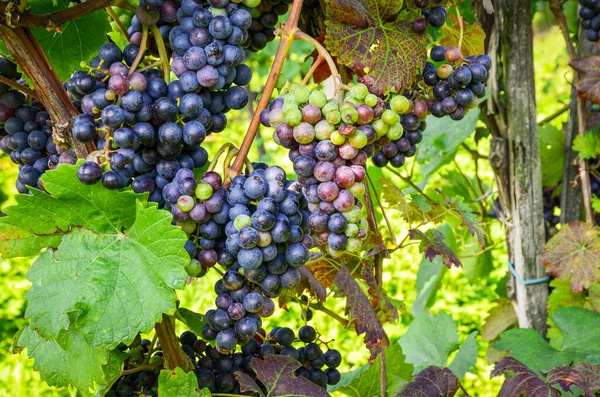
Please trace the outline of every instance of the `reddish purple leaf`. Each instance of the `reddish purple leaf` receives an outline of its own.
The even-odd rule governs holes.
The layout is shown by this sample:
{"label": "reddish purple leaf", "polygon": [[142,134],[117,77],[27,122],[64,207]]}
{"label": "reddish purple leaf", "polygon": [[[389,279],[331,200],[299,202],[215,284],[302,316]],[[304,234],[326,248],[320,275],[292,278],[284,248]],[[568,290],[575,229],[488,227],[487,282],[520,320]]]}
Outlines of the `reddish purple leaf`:
{"label": "reddish purple leaf", "polygon": [[418,373],[411,382],[407,383],[396,397],[412,397],[416,396],[439,397],[453,397],[459,389],[459,379],[447,368],[439,368],[434,366],[430,366]]}
{"label": "reddish purple leaf", "polygon": [[560,393],[555,389],[550,387],[536,375],[536,373],[517,360],[511,357],[506,357],[501,359],[495,367],[491,374],[492,377],[498,376],[504,374],[507,376],[497,397],[519,397],[523,396],[534,397],[559,397]]}
{"label": "reddish purple leaf", "polygon": [[364,341],[366,346],[371,353],[370,362],[373,362],[377,355],[389,345],[389,340],[382,325],[369,300],[360,288],[358,284],[346,267],[343,264],[335,278],[335,284],[341,293],[347,298],[346,303],[346,312],[349,316],[349,324],[354,324],[358,334],[365,333]]}
{"label": "reddish purple leaf", "polygon": [[561,230],[549,240],[544,248],[542,260],[547,272],[562,280],[566,280],[571,276],[570,286],[573,291],[578,292],[588,288],[600,278],[600,236],[599,229],[590,224],[578,221],[563,226]]}
{"label": "reddish purple leaf", "polygon": [[323,255],[322,257],[314,261],[311,261],[306,264],[306,266],[311,272],[321,285],[326,288],[329,288],[333,287],[335,278],[338,272],[339,268],[336,262],[332,258],[327,255]]}
{"label": "reddish purple leaf", "polygon": [[552,369],[547,375],[546,383],[551,386],[557,384],[566,392],[571,392],[571,386],[574,385],[580,388],[584,393],[586,397],[594,397],[594,393],[588,387],[582,374],[576,370],[568,367],[558,367]]}
{"label": "reddish purple leaf", "polygon": [[[316,385],[304,377],[297,377],[294,371],[300,367],[300,363],[291,357],[278,355],[266,355],[264,359],[256,358],[252,358],[250,365],[256,374],[256,380],[249,376],[236,371],[235,375],[240,383],[240,387],[242,392],[250,391],[259,393],[260,397],[277,397],[281,396],[292,397],[328,397],[329,395],[325,389]],[[260,387],[256,381],[260,382]]]}
{"label": "reddish purple leaf", "polygon": [[327,33],[325,41],[326,47],[339,62],[365,74],[373,83],[372,89],[377,93],[387,92],[393,87],[398,90],[409,87],[413,82],[418,70],[422,70],[427,58],[426,47],[427,35],[423,33],[415,33],[412,27],[412,20],[402,20],[399,13],[402,7],[402,2],[395,0],[331,0],[327,6]]}
{"label": "reddish purple leaf", "polygon": [[377,284],[374,274],[373,267],[368,263],[363,266],[362,276],[364,280],[369,287],[368,292],[371,298],[371,305],[375,310],[379,319],[384,323],[397,321],[399,318],[397,309],[390,301],[380,285]]}
{"label": "reddish purple leaf", "polygon": [[444,235],[436,229],[430,229],[424,233],[418,230],[414,229],[409,231],[410,240],[420,240],[419,251],[425,253],[425,257],[431,261],[433,261],[436,256],[442,256],[442,261],[449,269],[454,265],[457,267],[463,267],[459,259],[456,255],[444,242]]}
{"label": "reddish purple leaf", "polygon": [[594,103],[600,103],[600,56],[589,56],[576,59],[570,62],[570,64],[579,74],[579,83],[577,86],[577,91],[579,96]]}
{"label": "reddish purple leaf", "polygon": [[584,384],[590,389],[594,391],[600,391],[600,365],[593,365],[586,363],[576,363],[571,367],[580,373],[582,377]]}

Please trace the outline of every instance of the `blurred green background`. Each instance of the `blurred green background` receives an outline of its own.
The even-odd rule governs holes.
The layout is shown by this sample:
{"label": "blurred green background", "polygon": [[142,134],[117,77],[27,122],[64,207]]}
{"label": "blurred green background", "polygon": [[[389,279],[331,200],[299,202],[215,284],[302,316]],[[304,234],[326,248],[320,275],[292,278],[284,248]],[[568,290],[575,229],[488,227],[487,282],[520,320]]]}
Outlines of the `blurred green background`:
{"label": "blurred green background", "polygon": [[[442,272],[441,286],[436,296],[430,297],[431,313],[447,312],[458,322],[461,343],[471,331],[480,331],[487,315],[496,300],[504,295],[507,270],[503,226],[496,220],[488,216],[484,221],[493,249],[478,257],[468,254],[468,245],[461,250],[464,269],[454,269]],[[30,285],[24,276],[30,264],[30,259],[0,260],[0,396],[14,397],[29,396],[83,396],[87,394],[73,390],[49,388],[33,370],[33,362],[24,355],[13,355],[10,350],[13,335],[25,322],[23,316],[26,305],[24,296]],[[539,121],[568,105],[571,75],[563,39],[545,2],[537,2],[537,11],[534,18],[535,36],[535,73]],[[406,330],[419,306],[412,308],[417,296],[417,273],[428,273],[435,264],[422,260],[416,245],[403,249],[384,261],[384,284],[388,294],[404,305],[399,323],[384,325],[392,343],[396,343]],[[354,329],[346,329],[321,312],[315,312],[312,322],[324,336],[325,340],[335,339],[332,345],[343,354],[342,373],[366,364],[369,355],[361,336],[357,336]],[[477,199],[475,192],[453,183],[459,171],[475,186],[475,163],[468,151],[460,147],[454,161],[443,167],[428,179],[425,190],[436,188],[465,196],[467,201]],[[476,368],[463,379],[464,388],[473,396],[496,396],[502,378],[490,379],[491,364],[486,360],[488,343],[478,338],[479,348]],[[203,313],[213,304],[213,286],[218,276],[215,272],[209,272],[208,276],[194,282],[178,293],[183,306]],[[252,110],[228,113],[229,123],[225,132],[210,137],[205,147],[213,155],[223,143],[231,142],[238,146],[242,141]],[[251,159],[279,165],[291,170],[285,151],[273,142],[270,130],[263,127],[251,153]],[[304,59],[312,49],[303,42],[294,44],[291,54],[283,72],[286,78],[299,81],[311,64]],[[16,168],[5,154],[0,159],[0,197],[2,207],[14,203]],[[256,76],[250,85],[255,94],[260,92],[270,66],[270,60],[276,49],[275,41],[264,51],[251,57],[249,62]],[[276,325],[297,328],[303,324],[298,305],[290,304],[288,310],[278,310],[265,324],[266,330]],[[487,154],[490,139],[485,137],[485,125],[479,121],[477,135],[473,135],[464,143],[483,154]],[[481,158],[476,165],[483,187],[493,185],[493,174],[486,160]],[[402,239],[408,228],[391,209],[388,214],[392,219],[398,240]],[[326,306],[342,315],[345,308],[345,299],[328,299]],[[383,175],[409,191],[409,186],[397,177],[385,171]],[[567,117],[567,112],[551,122],[560,129]],[[461,236],[456,236],[456,244],[461,245]],[[492,208],[488,199],[486,210]],[[387,231],[383,223],[380,230]],[[379,177],[372,175],[374,181]]]}

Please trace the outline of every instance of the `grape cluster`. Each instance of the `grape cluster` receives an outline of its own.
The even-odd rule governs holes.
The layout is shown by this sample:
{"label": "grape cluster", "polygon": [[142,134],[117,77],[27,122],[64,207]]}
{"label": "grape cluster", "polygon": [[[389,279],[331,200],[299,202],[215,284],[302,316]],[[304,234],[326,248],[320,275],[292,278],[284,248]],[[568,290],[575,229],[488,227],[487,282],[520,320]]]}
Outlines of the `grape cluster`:
{"label": "grape cluster", "polygon": [[581,24],[582,28],[586,30],[586,40],[593,42],[597,42],[600,38],[600,0],[578,0],[581,7],[579,10],[579,15],[581,19]]}
{"label": "grape cluster", "polygon": [[445,62],[437,67],[432,62],[427,62],[423,74],[423,81],[432,88],[433,99],[430,106],[430,113],[436,117],[443,117],[447,115],[454,120],[459,120],[463,119],[468,109],[476,107],[478,103],[477,99],[485,96],[486,92],[485,83],[488,78],[488,73],[492,65],[490,57],[486,55],[472,56],[467,57],[463,60],[460,50],[455,47],[434,46],[431,50],[430,57],[434,62]]}
{"label": "grape cluster", "polygon": [[275,38],[274,32],[280,16],[284,15],[288,12],[289,7],[293,0],[247,0],[243,3],[249,7],[252,15],[252,22],[248,30],[248,39],[243,43],[243,47],[252,52],[256,52],[262,49]]}
{"label": "grape cluster", "polygon": [[[0,82],[0,121],[3,125],[0,129],[0,150],[9,155],[12,162],[19,165],[19,170],[16,187],[20,193],[29,193],[27,186],[38,187],[39,178],[45,171],[58,165],[59,161],[66,162],[72,161],[75,157],[73,152],[56,146],[52,138],[52,127],[48,124],[49,115],[38,101],[33,101],[20,92]],[[0,75],[17,82],[21,78],[21,74],[14,63],[5,58],[0,58]]]}
{"label": "grape cluster", "polygon": [[100,182],[108,189],[116,189],[131,185],[136,193],[150,192],[150,200],[163,205],[163,188],[172,180],[179,169],[191,169],[205,165],[208,157],[207,152],[200,145],[204,139],[214,128],[215,120],[205,107],[203,97],[195,93],[183,93],[177,89],[177,82],[166,84],[159,70],[153,69],[141,73],[137,72],[129,73],[129,69],[123,62],[123,53],[114,43],[107,43],[100,48],[98,57],[94,58],[88,67],[88,72],[77,71],[66,84],[67,91],[83,112],[74,119],[73,136],[82,143],[95,143],[98,150],[91,155],[91,159],[81,165],[78,171],[79,178],[85,185]]}

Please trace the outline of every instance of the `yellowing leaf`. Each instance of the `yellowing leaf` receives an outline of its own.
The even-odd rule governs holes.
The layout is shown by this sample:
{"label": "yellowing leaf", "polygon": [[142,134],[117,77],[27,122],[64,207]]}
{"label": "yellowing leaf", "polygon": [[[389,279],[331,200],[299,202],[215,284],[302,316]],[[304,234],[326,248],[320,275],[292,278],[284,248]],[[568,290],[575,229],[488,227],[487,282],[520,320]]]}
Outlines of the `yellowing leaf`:
{"label": "yellowing leaf", "polygon": [[[480,25],[476,24],[470,24],[463,20],[463,35],[461,49],[462,56],[476,56],[484,53],[484,43],[486,36]],[[445,36],[440,40],[440,44],[447,47],[451,46],[458,47],[460,36],[460,24],[457,16],[453,15],[449,15],[445,25],[441,28]]]}

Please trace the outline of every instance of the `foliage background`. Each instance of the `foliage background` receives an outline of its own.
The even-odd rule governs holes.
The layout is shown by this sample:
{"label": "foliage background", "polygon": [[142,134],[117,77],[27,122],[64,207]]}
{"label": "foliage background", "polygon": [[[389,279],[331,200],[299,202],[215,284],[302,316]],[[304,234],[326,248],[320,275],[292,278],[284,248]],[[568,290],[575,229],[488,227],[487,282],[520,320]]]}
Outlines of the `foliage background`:
{"label": "foliage background", "polygon": [[[487,217],[483,220],[493,248],[482,255],[476,256],[478,249],[462,236],[448,233],[446,238],[459,249],[465,269],[442,270],[441,263],[422,261],[415,244],[384,261],[384,283],[390,296],[404,305],[400,321],[393,324],[385,324],[385,328],[393,344],[403,335],[416,314],[428,309],[432,314],[447,312],[457,322],[461,342],[473,331],[480,331],[495,300],[504,296],[507,271],[502,226],[495,218]],[[13,335],[25,322],[23,315],[26,303],[23,297],[30,285],[24,276],[31,262],[24,259],[6,260],[0,258],[0,396],[81,396],[86,395],[73,390],[49,388],[32,369],[33,362],[24,355],[13,355],[10,351]],[[534,19],[535,39],[534,43],[536,87],[539,121],[568,104],[571,78],[567,54],[561,34],[545,2],[536,2]],[[475,176],[475,164],[469,152],[459,146],[455,159],[430,176],[423,190],[431,194],[438,187],[448,195],[461,194],[468,203],[480,196]],[[368,352],[352,329],[346,329],[323,313],[315,312],[312,322],[324,336],[325,340],[335,339],[334,345],[343,355],[342,372],[362,367],[367,362]],[[478,336],[479,347],[476,367],[466,375],[463,384],[471,396],[493,396],[498,393],[501,378],[490,380],[491,365],[486,358],[488,344]],[[183,306],[203,312],[211,305],[212,292],[207,295],[218,275],[209,272],[208,276],[195,282],[178,294]],[[230,115],[228,127],[224,133],[211,136],[207,149],[213,154],[224,142],[241,143],[252,111],[244,110]],[[263,129],[250,155],[252,159],[285,166],[291,174],[290,162],[280,160],[286,157],[286,153],[271,140],[269,131]],[[5,154],[0,159],[0,200],[2,208],[14,202],[14,186],[17,170]],[[252,56],[250,64],[256,76],[250,85],[253,92],[259,93],[263,84],[276,48],[275,41],[263,52]],[[305,43],[295,43],[288,62],[283,70],[286,78],[298,80],[311,64],[304,59],[311,50]],[[297,329],[302,323],[299,306],[290,303],[288,311],[279,310],[266,323],[265,328],[284,325]],[[486,155],[489,144],[484,124],[479,120],[477,133],[470,136],[465,142],[468,147]],[[493,174],[486,160],[481,158],[477,163],[482,186],[486,189],[493,185]],[[439,290],[433,296],[423,295],[422,289],[424,282],[440,274]],[[326,306],[343,315],[345,300],[329,299]],[[407,230],[393,210],[388,212],[397,231]],[[395,176],[384,170],[385,176],[410,193],[411,188]],[[550,123],[560,129],[566,120],[567,112]],[[482,209],[489,213],[491,200]]]}

